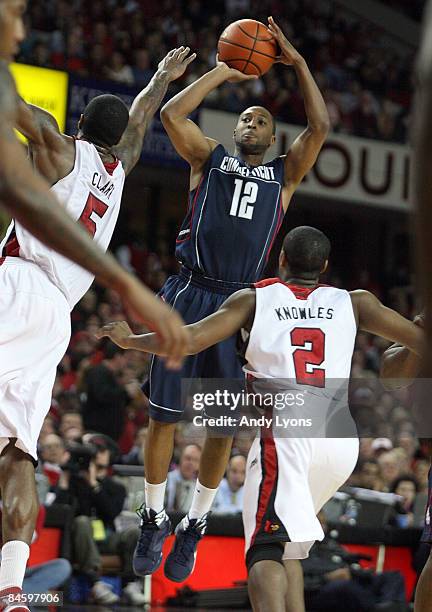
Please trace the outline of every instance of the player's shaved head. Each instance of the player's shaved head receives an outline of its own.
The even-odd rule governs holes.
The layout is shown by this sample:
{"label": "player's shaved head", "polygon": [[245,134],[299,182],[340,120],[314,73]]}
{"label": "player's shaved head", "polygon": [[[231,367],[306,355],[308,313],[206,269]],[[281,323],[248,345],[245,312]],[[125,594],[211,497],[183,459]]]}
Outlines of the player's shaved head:
{"label": "player's shaved head", "polygon": [[283,250],[290,272],[294,275],[306,279],[316,279],[324,269],[330,255],[331,245],[329,240],[325,234],[316,228],[308,226],[300,226],[290,231],[285,237],[283,244]]}
{"label": "player's shaved head", "polygon": [[96,97],[91,100],[85,109],[79,124],[80,132],[85,139],[97,145],[111,147],[118,144],[128,124],[129,118],[129,112],[127,106],[119,97],[109,94],[105,94]]}

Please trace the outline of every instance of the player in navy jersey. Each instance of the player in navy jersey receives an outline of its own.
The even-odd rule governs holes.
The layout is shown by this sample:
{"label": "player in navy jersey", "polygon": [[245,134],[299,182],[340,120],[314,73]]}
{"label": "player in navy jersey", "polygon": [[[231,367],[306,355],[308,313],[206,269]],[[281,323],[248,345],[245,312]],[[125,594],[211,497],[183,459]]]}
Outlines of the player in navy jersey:
{"label": "player in navy jersey", "polygon": [[[325,103],[305,61],[288,41],[273,20],[269,17],[269,30],[276,38],[282,51],[279,61],[294,68],[303,94],[308,125],[292,145],[287,154],[264,164],[264,156],[275,140],[275,122],[269,111],[259,106],[248,108],[240,116],[234,131],[235,149],[233,155],[216,141],[205,136],[197,125],[188,118],[210,92],[226,81],[241,83],[252,78],[218,61],[217,66],[170,100],[161,111],[161,118],[176,150],[190,165],[190,190],[187,214],[177,237],[176,255],[182,266],[179,274],[168,279],[161,292],[163,299],[181,313],[186,323],[193,323],[216,311],[226,298],[239,289],[249,286],[260,278],[293,193],[315,161],[329,130],[329,119]],[[135,553],[134,566],[136,573],[143,575],[152,573],[162,561],[162,543],[170,531],[170,522],[164,511],[164,497],[167,475],[172,455],[175,425],[182,418],[181,380],[189,378],[221,378],[242,379],[242,373],[235,346],[235,336],[197,355],[188,357],[182,370],[173,376],[158,357],[153,357],[146,391],[150,401],[150,423],[145,449],[145,506],[142,510],[141,536]],[[179,527],[174,548],[165,565],[166,576],[177,581],[183,581],[192,570],[197,543],[204,533],[207,515],[226,467],[232,444],[232,439],[208,435],[202,454],[199,475],[190,512]]]}

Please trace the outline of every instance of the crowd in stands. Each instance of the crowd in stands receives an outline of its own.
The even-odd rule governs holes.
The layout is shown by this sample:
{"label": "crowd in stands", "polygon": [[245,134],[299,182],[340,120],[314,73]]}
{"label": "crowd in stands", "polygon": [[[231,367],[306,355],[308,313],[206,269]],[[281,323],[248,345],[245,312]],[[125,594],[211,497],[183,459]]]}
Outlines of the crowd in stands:
{"label": "crowd in stands", "polygon": [[[401,142],[406,142],[412,86],[413,49],[402,54],[392,48],[381,31],[369,23],[348,17],[336,3],[316,0],[293,0],[289,3],[278,0],[217,0],[213,2],[165,0],[96,0],[92,2],[57,0],[35,0],[29,5],[28,20],[29,35],[22,47],[19,61],[47,67],[62,69],[81,76],[114,81],[136,87],[144,87],[149,81],[161,58],[173,47],[187,45],[199,55],[183,79],[173,84],[169,95],[197,78],[214,66],[218,38],[227,24],[239,18],[252,17],[264,22],[271,13],[295,46],[303,54],[315,76],[327,103],[333,131],[365,137]],[[208,106],[238,113],[251,104],[263,104],[281,121],[304,125],[305,118],[302,100],[293,70],[277,65],[261,79],[240,85],[227,83],[208,96],[206,102]]]}

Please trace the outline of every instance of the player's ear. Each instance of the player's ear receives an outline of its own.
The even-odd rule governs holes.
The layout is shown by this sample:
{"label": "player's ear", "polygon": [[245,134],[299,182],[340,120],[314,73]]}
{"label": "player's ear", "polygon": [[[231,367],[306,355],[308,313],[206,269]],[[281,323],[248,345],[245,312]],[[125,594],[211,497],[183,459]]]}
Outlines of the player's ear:
{"label": "player's ear", "polygon": [[273,146],[274,145],[276,141],[276,137],[274,133],[271,138],[270,145],[271,146]]}
{"label": "player's ear", "polygon": [[237,129],[234,129],[233,134],[233,139],[235,142],[236,130]]}
{"label": "player's ear", "polygon": [[282,249],[280,253],[279,260],[279,268],[286,268],[288,263],[287,260],[285,253],[286,252]]}
{"label": "player's ear", "polygon": [[329,264],[328,260],[326,260],[323,267],[321,271],[321,275],[322,274],[326,271],[328,267],[328,262]]}
{"label": "player's ear", "polygon": [[78,123],[78,129],[81,129],[84,121],[84,117],[82,113],[81,115]]}

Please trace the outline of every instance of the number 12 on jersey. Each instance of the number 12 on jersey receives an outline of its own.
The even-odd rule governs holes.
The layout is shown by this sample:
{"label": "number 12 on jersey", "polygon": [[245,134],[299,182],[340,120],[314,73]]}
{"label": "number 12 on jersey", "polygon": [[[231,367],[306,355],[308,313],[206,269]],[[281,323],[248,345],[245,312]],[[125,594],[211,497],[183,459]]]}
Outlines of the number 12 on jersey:
{"label": "number 12 on jersey", "polygon": [[308,385],[322,388],[325,387],[325,370],[322,368],[314,367],[321,365],[325,358],[325,334],[320,328],[303,328],[299,327],[291,330],[291,345],[296,348],[293,353],[294,366],[296,375],[296,382],[299,384]]}
{"label": "number 12 on jersey", "polygon": [[253,204],[256,202],[258,193],[258,186],[255,182],[249,181],[246,182],[241,179],[235,179],[235,187],[230,211],[230,215],[251,220],[253,215],[254,209]]}

